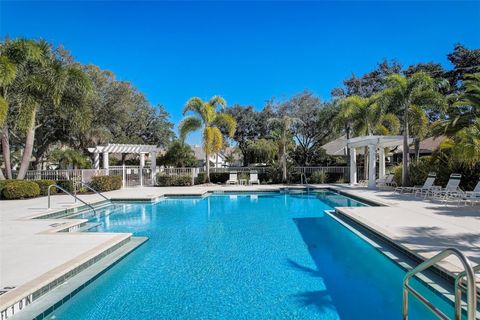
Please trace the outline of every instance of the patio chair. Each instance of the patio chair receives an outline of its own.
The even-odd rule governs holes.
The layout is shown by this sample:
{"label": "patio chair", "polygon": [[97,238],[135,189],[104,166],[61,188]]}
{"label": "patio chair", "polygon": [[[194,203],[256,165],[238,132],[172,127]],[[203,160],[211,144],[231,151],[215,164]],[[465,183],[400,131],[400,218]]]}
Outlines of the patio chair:
{"label": "patio chair", "polygon": [[452,173],[449,179],[445,188],[440,188],[432,189],[428,191],[425,197],[429,197],[432,199],[440,199],[445,201],[452,200],[456,200],[460,197],[463,192],[459,187],[462,175],[456,173]]}
{"label": "patio chair", "polygon": [[226,182],[226,184],[238,184],[238,176],[236,172],[232,172],[229,174],[229,178]]}
{"label": "patio chair", "polygon": [[260,184],[260,180],[258,178],[258,173],[255,171],[251,171],[250,173],[249,180],[249,184]]}
{"label": "patio chair", "polygon": [[390,187],[394,187],[396,186],[396,182],[394,180],[394,175],[392,174],[388,174],[382,179],[378,179],[377,182],[377,187],[382,188]]}
{"label": "patio chair", "polygon": [[463,192],[462,197],[461,195],[461,200],[465,202],[465,204],[470,203],[473,205],[476,204],[480,204],[480,180],[479,180],[473,191],[467,191]]}
{"label": "patio chair", "polygon": [[394,191],[394,192],[405,193],[414,193],[415,195],[418,193],[429,192],[427,191],[433,188],[435,189],[434,184],[436,177],[436,173],[429,173],[423,185],[424,186],[404,187],[396,187]]}

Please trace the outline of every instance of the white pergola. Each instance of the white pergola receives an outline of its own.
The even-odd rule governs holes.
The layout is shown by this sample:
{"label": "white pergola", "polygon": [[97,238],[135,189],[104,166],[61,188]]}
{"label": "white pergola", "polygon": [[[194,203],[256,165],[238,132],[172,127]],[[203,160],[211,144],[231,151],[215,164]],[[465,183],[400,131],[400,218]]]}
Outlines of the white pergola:
{"label": "white pergola", "polygon": [[[384,152],[385,148],[398,146],[403,144],[403,136],[381,136],[372,135],[368,136],[363,136],[352,138],[347,141],[347,146],[350,150],[350,184],[357,184],[356,148],[368,147],[368,153],[369,157],[368,166],[368,188],[372,189],[376,189],[376,155],[378,149],[379,159],[379,180],[385,177],[385,154]],[[413,140],[409,137],[408,141],[409,145]]]}
{"label": "white pergola", "polygon": [[145,164],[145,154],[149,152],[151,161],[152,177],[156,171],[156,158],[157,154],[161,150],[155,145],[149,145],[127,144],[108,144],[106,145],[102,145],[91,148],[87,148],[89,152],[94,154],[94,168],[99,170],[100,164],[100,153],[103,154],[103,168],[107,170],[109,169],[109,154],[122,154],[126,153],[133,154],[140,154],[140,170],[142,170]]}

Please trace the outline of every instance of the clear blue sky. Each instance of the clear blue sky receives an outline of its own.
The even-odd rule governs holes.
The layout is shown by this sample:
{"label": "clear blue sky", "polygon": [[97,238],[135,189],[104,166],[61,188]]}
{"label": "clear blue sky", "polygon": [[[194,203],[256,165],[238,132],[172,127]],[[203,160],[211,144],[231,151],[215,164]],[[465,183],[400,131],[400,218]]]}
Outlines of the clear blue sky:
{"label": "clear blue sky", "polygon": [[[228,103],[251,104],[260,109],[267,98],[285,98],[306,88],[329,100],[331,88],[341,85],[342,80],[354,73],[359,75],[374,68],[377,62],[384,58],[395,58],[404,65],[432,61],[439,62],[450,68],[445,55],[452,51],[454,44],[459,42],[471,48],[480,48],[480,2],[359,2],[158,2],[94,1],[8,2],[2,0],[0,4],[0,36],[43,38],[55,44],[63,44],[81,62],[94,64],[114,72],[119,79],[130,81],[144,93],[152,104],[162,103],[170,113],[174,122],[180,121],[182,107],[190,96],[199,96],[206,99],[215,94],[224,96]],[[198,143],[199,136],[195,136],[190,139]]]}

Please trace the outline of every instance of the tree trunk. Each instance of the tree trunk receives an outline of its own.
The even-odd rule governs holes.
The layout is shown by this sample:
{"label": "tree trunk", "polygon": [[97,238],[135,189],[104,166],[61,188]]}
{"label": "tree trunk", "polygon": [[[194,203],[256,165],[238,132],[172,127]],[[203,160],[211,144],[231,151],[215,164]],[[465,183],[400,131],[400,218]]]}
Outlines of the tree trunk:
{"label": "tree trunk", "polygon": [[415,150],[415,160],[418,161],[419,161],[420,147],[420,140],[417,138],[415,138],[414,146]]}
{"label": "tree trunk", "polygon": [[2,130],[2,138],[1,138],[3,158],[5,169],[5,175],[7,179],[12,179],[12,171],[11,164],[10,151],[9,136],[9,132],[8,125],[5,124],[4,128]]}
{"label": "tree trunk", "polygon": [[404,110],[404,121],[403,154],[403,159],[402,182],[402,186],[409,186],[410,184],[409,163],[409,149],[408,138],[409,134],[408,115],[408,107],[409,106],[405,105]]}
{"label": "tree trunk", "polygon": [[27,132],[25,147],[23,153],[20,168],[18,174],[17,179],[21,180],[24,179],[28,169],[29,169],[30,162],[32,155],[34,143],[35,133],[35,113],[32,117],[32,121],[30,129]]}
{"label": "tree trunk", "polygon": [[206,159],[206,182],[209,183],[210,183],[210,167],[209,154],[207,153],[205,153]]}

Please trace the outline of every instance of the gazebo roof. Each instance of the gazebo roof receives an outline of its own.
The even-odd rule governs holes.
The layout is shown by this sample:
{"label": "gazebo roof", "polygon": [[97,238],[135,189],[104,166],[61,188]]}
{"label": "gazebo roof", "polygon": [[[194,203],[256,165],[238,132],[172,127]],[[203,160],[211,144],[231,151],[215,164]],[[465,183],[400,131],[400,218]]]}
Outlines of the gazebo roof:
{"label": "gazebo roof", "polygon": [[102,145],[91,148],[88,148],[88,151],[92,153],[101,153],[105,152],[112,153],[142,153],[159,152],[162,150],[155,145],[126,144],[109,144],[101,146]]}
{"label": "gazebo roof", "polygon": [[[363,136],[352,138],[347,141],[347,148],[356,148],[365,147],[370,145],[374,145],[378,147],[392,147],[404,144],[403,143],[403,136],[388,136],[371,135],[367,136]],[[409,144],[412,143],[413,139],[409,138],[408,141]]]}

